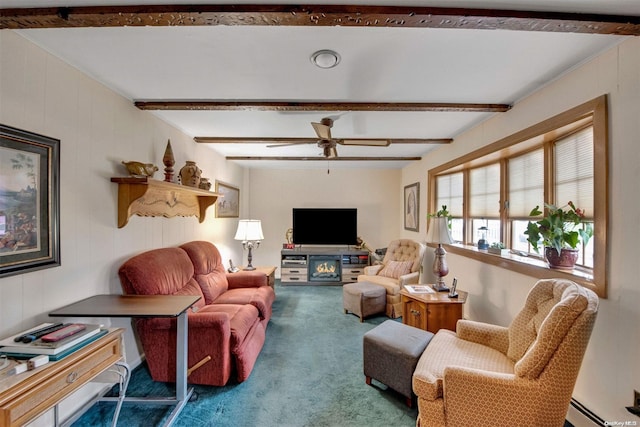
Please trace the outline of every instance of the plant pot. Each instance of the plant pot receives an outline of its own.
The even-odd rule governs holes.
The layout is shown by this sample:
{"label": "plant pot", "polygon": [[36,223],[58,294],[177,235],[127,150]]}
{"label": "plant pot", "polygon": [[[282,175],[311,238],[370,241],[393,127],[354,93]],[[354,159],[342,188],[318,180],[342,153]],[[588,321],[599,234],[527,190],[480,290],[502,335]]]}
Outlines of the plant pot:
{"label": "plant pot", "polygon": [[510,254],[510,250],[508,249],[495,248],[489,247],[488,250],[488,252],[494,254],[502,256],[507,256]]}
{"label": "plant pot", "polygon": [[545,247],[545,258],[550,268],[559,269],[572,270],[574,267],[578,259],[578,249],[573,249],[563,248],[559,255],[556,249],[551,247]]}

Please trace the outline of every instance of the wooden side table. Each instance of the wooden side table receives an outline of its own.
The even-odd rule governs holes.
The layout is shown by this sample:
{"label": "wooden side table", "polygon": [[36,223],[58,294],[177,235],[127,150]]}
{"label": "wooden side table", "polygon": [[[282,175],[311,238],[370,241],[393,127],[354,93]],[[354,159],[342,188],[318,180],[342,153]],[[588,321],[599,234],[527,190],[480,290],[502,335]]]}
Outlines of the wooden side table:
{"label": "wooden side table", "polygon": [[257,272],[258,271],[262,272],[267,276],[268,284],[275,292],[275,272],[277,268],[278,267],[272,266],[257,266],[259,267],[255,267]]}
{"label": "wooden side table", "polygon": [[463,306],[466,301],[468,293],[463,291],[457,291],[459,295],[457,298],[449,298],[447,292],[439,292],[427,294],[414,294],[404,289],[400,292],[402,305],[403,323],[412,326],[434,333],[443,328],[455,331],[457,321],[463,317]]}
{"label": "wooden side table", "polygon": [[[109,369],[122,359],[122,339],[123,329],[112,329],[108,333],[58,361],[50,362],[43,366],[11,377],[1,378],[0,385],[0,427],[14,427],[23,426],[49,409],[54,408],[56,426],[58,422],[57,406],[59,402],[92,380],[99,374]],[[117,422],[117,411],[113,423]]]}

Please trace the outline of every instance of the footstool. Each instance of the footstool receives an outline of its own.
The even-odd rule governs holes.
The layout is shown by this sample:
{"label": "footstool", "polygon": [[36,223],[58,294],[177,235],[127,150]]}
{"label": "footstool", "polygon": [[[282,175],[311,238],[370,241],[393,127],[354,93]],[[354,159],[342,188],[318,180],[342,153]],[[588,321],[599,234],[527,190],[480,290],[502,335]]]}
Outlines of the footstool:
{"label": "footstool", "polygon": [[343,305],[345,314],[349,312],[357,314],[360,318],[361,323],[365,317],[385,311],[386,303],[386,291],[384,287],[368,282],[356,282],[343,285]]}
{"label": "footstool", "polygon": [[363,335],[363,357],[364,373],[367,385],[371,385],[372,378],[382,383],[406,397],[406,403],[409,407],[413,406],[412,376],[416,367],[418,360],[427,346],[434,334],[393,320],[387,320]]}

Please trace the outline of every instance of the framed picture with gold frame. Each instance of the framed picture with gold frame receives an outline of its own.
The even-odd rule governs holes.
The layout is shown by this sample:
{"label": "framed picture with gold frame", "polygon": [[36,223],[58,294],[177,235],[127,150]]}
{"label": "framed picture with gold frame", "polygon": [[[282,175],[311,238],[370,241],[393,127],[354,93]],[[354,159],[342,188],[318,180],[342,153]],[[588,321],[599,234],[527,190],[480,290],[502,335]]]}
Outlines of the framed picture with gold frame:
{"label": "framed picture with gold frame", "polygon": [[224,197],[219,197],[216,203],[216,207],[215,218],[239,218],[239,198],[240,190],[237,188],[223,182],[216,180],[215,183],[216,192],[222,195]]}
{"label": "framed picture with gold frame", "polygon": [[0,126],[0,277],[4,277],[57,266],[61,265],[60,248],[60,182],[59,178],[60,160],[60,140],[3,125]]}

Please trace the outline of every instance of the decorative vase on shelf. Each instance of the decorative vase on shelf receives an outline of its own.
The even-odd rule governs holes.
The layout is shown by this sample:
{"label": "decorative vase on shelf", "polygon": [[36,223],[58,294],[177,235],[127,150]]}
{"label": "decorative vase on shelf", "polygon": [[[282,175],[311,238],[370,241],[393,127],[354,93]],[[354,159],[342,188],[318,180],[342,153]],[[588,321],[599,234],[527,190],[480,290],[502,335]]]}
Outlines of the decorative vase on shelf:
{"label": "decorative vase on shelf", "polygon": [[577,262],[579,253],[578,249],[562,248],[559,255],[555,248],[551,247],[545,247],[545,258],[550,268],[572,270]]}
{"label": "decorative vase on shelf", "polygon": [[209,191],[210,190],[212,185],[208,178],[201,178],[199,185],[199,188],[205,190]]}
{"label": "decorative vase on shelf", "polygon": [[182,186],[183,185],[198,188],[200,183],[201,178],[202,170],[197,166],[195,161],[186,161],[186,164],[180,169],[179,174]]}

